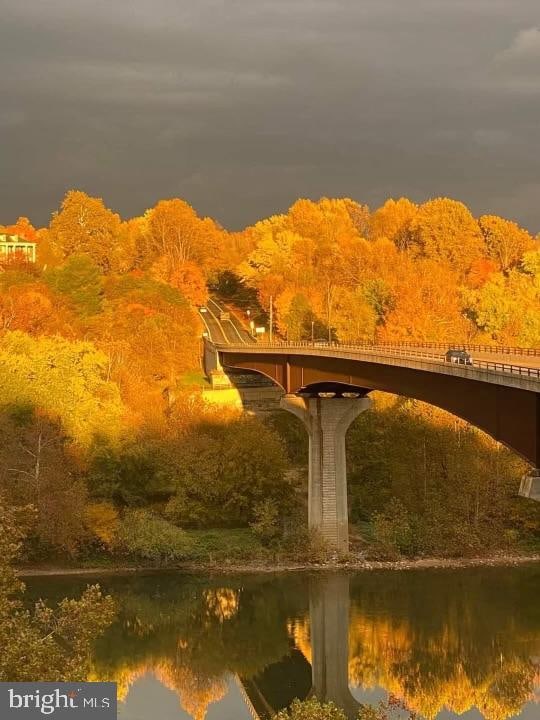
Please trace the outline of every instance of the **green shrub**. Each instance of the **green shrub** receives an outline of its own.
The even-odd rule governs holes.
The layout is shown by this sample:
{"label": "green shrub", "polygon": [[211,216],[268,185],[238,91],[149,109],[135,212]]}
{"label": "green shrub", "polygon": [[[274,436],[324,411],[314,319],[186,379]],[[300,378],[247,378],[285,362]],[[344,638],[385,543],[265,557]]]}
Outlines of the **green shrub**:
{"label": "green shrub", "polygon": [[386,557],[397,557],[401,555],[414,555],[417,549],[415,541],[415,520],[401,502],[394,497],[383,512],[373,514],[373,537]]}
{"label": "green shrub", "polygon": [[279,536],[281,532],[281,528],[279,508],[273,499],[267,498],[255,506],[254,511],[255,519],[250,525],[253,532],[260,540],[265,545],[271,545]]}
{"label": "green shrub", "polygon": [[154,515],[148,511],[143,509],[126,510],[118,532],[118,542],[128,553],[140,559],[155,561],[171,561],[185,559],[190,555],[192,544],[186,533],[171,523]]}
{"label": "green shrub", "polygon": [[294,528],[285,534],[281,542],[280,548],[284,555],[297,562],[308,563],[324,563],[334,556],[335,552],[329,545],[319,532],[308,528],[304,520],[300,520]]}
{"label": "green shrub", "polygon": [[201,562],[218,562],[252,560],[264,559],[266,552],[259,540],[251,530],[246,528],[232,529],[224,529],[220,528],[209,530],[188,530],[184,532],[190,543],[189,559]]}

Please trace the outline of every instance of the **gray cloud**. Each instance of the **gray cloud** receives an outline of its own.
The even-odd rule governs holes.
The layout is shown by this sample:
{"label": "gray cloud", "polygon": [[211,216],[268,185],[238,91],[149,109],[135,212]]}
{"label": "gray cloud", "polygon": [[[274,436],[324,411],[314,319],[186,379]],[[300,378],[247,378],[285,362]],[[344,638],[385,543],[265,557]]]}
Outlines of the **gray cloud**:
{"label": "gray cloud", "polygon": [[67,189],[77,187],[101,196],[124,216],[139,214],[162,197],[183,196],[202,213],[213,215],[227,226],[237,228],[284,209],[299,196],[346,195],[375,206],[391,195],[406,195],[418,201],[441,194],[462,198],[475,211],[510,215],[536,232],[540,229],[539,203],[533,200],[539,177],[536,150],[540,143],[540,36],[537,0],[285,0],[92,0],[0,0],[0,54],[2,105],[0,112],[0,222],[9,222],[24,213],[38,224],[46,223]]}

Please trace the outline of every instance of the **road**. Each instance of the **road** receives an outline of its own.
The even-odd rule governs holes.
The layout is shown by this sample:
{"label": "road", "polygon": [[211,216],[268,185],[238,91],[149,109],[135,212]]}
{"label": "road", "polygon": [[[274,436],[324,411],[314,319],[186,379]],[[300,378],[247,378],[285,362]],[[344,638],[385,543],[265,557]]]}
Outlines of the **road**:
{"label": "road", "polygon": [[[257,342],[243,325],[241,320],[221,301],[210,297],[206,307],[207,311],[200,314],[206,326],[211,341],[217,344],[236,345],[249,345]],[[516,352],[497,352],[496,348],[490,349],[483,347],[481,349],[470,346],[469,352],[474,362],[479,364],[488,363],[499,363],[508,366],[527,368],[540,369],[540,351],[535,355]],[[421,344],[398,343],[379,345],[359,345],[359,350],[371,351],[378,350],[406,354],[408,350],[412,356],[427,353],[434,359],[445,360],[446,346],[429,343]],[[230,312],[230,319],[221,319],[221,312]],[[318,342],[314,346],[322,349],[326,344]],[[346,347],[347,344],[336,343],[336,347]],[[310,342],[305,345],[311,347]]]}
{"label": "road", "polygon": [[[200,313],[211,340],[216,343],[235,344],[253,344],[255,340],[239,319],[231,310],[222,303],[214,298],[210,298],[207,303],[206,308],[207,312]],[[221,319],[221,312],[227,312],[230,314],[229,319]]]}

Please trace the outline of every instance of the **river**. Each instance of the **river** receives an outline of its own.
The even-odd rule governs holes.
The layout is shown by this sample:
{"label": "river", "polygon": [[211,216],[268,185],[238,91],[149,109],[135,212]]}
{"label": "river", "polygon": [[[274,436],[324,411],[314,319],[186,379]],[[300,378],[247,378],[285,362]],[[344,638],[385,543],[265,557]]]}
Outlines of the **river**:
{"label": "river", "polygon": [[54,600],[78,594],[90,582],[97,582],[117,599],[118,618],[95,646],[92,678],[118,682],[119,718],[126,720],[245,720],[268,717],[296,697],[305,698],[311,694],[334,700],[353,718],[360,702],[375,705],[393,695],[424,719],[449,720],[462,716],[468,720],[540,719],[540,565],[536,565],[459,569],[244,575],[190,575],[171,573],[94,577],[68,576],[27,578],[28,595]]}

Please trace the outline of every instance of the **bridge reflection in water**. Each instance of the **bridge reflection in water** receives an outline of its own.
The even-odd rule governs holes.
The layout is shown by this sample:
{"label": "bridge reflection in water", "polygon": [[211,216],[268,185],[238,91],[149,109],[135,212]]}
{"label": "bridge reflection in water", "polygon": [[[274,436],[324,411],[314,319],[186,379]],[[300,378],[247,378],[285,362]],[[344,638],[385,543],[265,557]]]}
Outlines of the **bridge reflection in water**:
{"label": "bridge reflection in water", "polygon": [[294,648],[287,657],[271,665],[252,679],[241,678],[242,683],[258,717],[270,717],[278,710],[289,705],[294,698],[304,699],[314,696],[323,701],[332,701],[346,712],[347,717],[356,719],[360,705],[351,693],[348,680],[349,656],[349,579],[347,575],[337,573],[318,577],[311,577],[309,581],[309,639],[302,649]]}
{"label": "bridge reflection in water", "polygon": [[[353,573],[298,573],[254,576],[244,575],[188,576],[170,573],[99,578],[104,591],[112,594],[118,607],[117,619],[96,645],[90,679],[117,681],[122,720],[156,717],[160,720],[244,720],[270,717],[297,697],[304,699],[315,695],[343,707],[349,719],[355,716],[359,701],[384,699],[391,693],[422,718],[452,720],[469,711],[479,720],[533,720],[540,717],[540,607],[538,603],[540,566],[476,568],[458,570],[376,571]],[[58,598],[81,593],[87,578],[28,578],[29,599],[45,597],[53,604]]]}
{"label": "bridge reflection in water", "polygon": [[[290,628],[295,639],[295,647],[289,655],[250,678],[241,678],[252,716],[266,719],[298,697],[304,699],[315,696],[322,701],[332,701],[343,710],[350,720],[356,718],[360,704],[358,699],[383,698],[393,695],[419,717],[433,720],[442,714],[447,720],[475,710],[475,717],[496,720],[522,717],[526,720],[540,717],[540,639],[539,608],[531,609],[529,591],[537,595],[540,571],[534,572],[522,586],[523,610],[519,610],[519,583],[499,586],[499,591],[508,594],[503,600],[497,597],[497,575],[505,569],[488,571],[487,579],[475,579],[473,568],[452,579],[452,573],[434,572],[433,597],[423,586],[421,574],[410,574],[402,584],[399,571],[387,584],[388,573],[350,576],[338,573],[311,577],[309,581],[309,616]],[[483,608],[479,597],[491,599],[491,609]],[[511,611],[504,617],[506,602]],[[355,601],[350,608],[351,594]]]}

